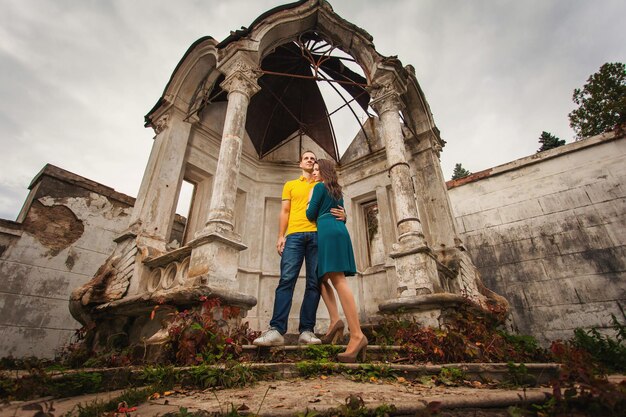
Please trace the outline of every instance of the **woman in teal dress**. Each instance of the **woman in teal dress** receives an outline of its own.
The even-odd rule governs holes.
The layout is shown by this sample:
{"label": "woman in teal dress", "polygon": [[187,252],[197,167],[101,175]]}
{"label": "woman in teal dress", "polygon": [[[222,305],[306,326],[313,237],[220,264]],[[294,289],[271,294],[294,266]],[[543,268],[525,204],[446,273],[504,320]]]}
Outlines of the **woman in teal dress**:
{"label": "woman in teal dress", "polygon": [[331,323],[328,333],[323,339],[329,340],[336,339],[336,334],[342,334],[344,326],[338,315],[338,311],[332,289],[328,283],[330,281],[337,292],[348,324],[350,339],[345,352],[339,354],[337,359],[341,362],[355,362],[359,354],[364,359],[368,340],[362,332],[360,325],[354,297],[345,277],[356,275],[356,268],[351,241],[346,226],[342,221],[338,221],[329,211],[333,208],[344,207],[342,189],[337,180],[337,175],[333,161],[321,159],[314,164],[313,177],[320,182],[313,189],[306,213],[308,219],[317,223],[318,243],[318,276],[321,281],[321,293],[330,313]]}

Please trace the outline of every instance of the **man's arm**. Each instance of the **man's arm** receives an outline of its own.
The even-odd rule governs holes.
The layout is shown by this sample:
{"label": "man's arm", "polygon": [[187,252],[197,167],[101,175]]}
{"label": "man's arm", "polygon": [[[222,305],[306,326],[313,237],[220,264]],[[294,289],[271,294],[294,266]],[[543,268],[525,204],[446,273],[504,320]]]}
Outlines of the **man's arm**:
{"label": "man's arm", "polygon": [[286,239],[285,234],[287,230],[290,212],[291,202],[290,200],[282,200],[281,208],[279,216],[279,230],[277,244],[277,250],[279,255],[282,256],[285,244]]}

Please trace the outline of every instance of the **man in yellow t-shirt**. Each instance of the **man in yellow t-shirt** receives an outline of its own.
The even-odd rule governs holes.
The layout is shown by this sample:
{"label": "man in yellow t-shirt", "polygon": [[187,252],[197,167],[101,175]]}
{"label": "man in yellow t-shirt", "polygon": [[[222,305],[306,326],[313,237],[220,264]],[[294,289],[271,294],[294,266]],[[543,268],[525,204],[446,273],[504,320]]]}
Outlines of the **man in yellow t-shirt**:
{"label": "man in yellow t-shirt", "polygon": [[[279,217],[279,231],[277,243],[277,252],[281,255],[280,278],[275,294],[274,308],[269,330],[265,331],[260,337],[254,340],[253,344],[260,346],[277,346],[284,345],[283,335],[286,333],[289,313],[291,308],[294,289],[303,261],[306,261],[306,284],[302,306],[300,311],[299,344],[320,344],[321,340],[315,336],[314,332],[317,310],[320,298],[319,282],[316,275],[317,261],[317,231],[316,224],[309,221],[306,216],[306,210],[310,193],[315,184],[312,176],[313,166],[316,160],[315,153],[306,150],[301,156],[299,166],[302,170],[301,176],[295,180],[289,181],[283,186],[281,210]],[[339,220],[345,220],[345,211],[341,210],[335,215]]]}

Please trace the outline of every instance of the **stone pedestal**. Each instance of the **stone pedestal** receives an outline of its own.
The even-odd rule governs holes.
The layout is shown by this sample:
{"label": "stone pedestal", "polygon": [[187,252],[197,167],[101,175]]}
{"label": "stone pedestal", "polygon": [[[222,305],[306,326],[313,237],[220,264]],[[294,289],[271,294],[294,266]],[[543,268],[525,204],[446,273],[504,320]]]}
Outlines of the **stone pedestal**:
{"label": "stone pedestal", "polygon": [[233,232],[223,228],[215,227],[209,230],[205,229],[205,233],[191,242],[190,245],[192,248],[188,277],[191,285],[195,285],[208,286],[236,291],[240,287],[236,278],[237,274],[239,252],[247,248],[241,241],[240,236]]}
{"label": "stone pedestal", "polygon": [[396,296],[401,297],[430,294],[441,291],[440,285],[436,282],[434,282],[433,277],[438,277],[436,262],[430,249],[425,246],[418,246],[413,242],[409,245],[398,244],[394,245],[394,251],[390,253],[390,257],[395,260],[397,279],[398,279]]}

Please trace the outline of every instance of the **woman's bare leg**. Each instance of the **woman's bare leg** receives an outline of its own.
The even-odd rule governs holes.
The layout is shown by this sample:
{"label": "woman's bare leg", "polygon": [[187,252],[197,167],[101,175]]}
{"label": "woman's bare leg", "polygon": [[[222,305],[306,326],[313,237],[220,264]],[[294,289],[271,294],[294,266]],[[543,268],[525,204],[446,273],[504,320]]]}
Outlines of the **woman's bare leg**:
{"label": "woman's bare leg", "polygon": [[328,311],[330,320],[329,329],[331,329],[335,323],[336,323],[340,320],[338,308],[336,299],[334,293],[334,291],[328,279],[326,274],[322,280],[320,287],[321,296]]}
{"label": "woman's bare leg", "polygon": [[344,273],[340,272],[328,273],[329,278],[338,294],[347,323],[348,323],[350,339],[346,351],[346,352],[350,353],[354,351],[364,337],[360,326],[356,304],[353,294],[349,286]]}

